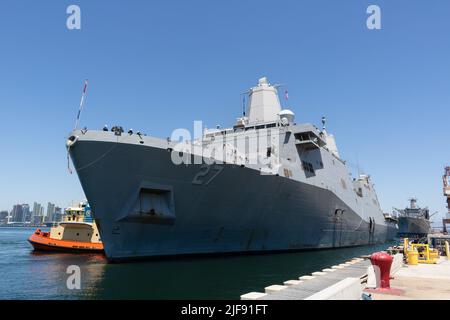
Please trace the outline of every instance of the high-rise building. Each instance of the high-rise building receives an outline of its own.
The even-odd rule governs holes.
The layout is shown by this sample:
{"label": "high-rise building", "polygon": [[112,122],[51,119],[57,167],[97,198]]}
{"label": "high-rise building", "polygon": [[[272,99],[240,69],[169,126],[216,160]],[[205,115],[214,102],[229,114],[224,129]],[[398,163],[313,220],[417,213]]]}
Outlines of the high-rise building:
{"label": "high-rise building", "polygon": [[62,220],[63,215],[63,211],[61,207],[57,207],[56,205],[54,215],[54,220],[52,221],[57,222],[61,222]]}
{"label": "high-rise building", "polygon": [[8,219],[9,213],[8,211],[0,211],[0,224],[6,224],[8,223]]}
{"label": "high-rise building", "polygon": [[47,208],[46,221],[49,222],[53,222],[55,217],[54,218],[55,210],[55,204],[48,202]]}
{"label": "high-rise building", "polygon": [[35,216],[34,216],[32,221],[30,222],[35,225],[40,225],[44,222],[43,219],[44,217],[41,215],[37,215]]}
{"label": "high-rise building", "polygon": [[39,225],[43,223],[43,215],[44,209],[42,205],[34,201],[33,210],[31,221],[32,224],[36,224]]}
{"label": "high-rise building", "polygon": [[13,209],[11,213],[12,218],[12,222],[24,222],[25,218],[24,220],[25,217],[24,217],[22,205],[18,204],[13,206]]}
{"label": "high-rise building", "polygon": [[41,211],[41,205],[39,203],[35,202],[34,202],[33,206],[32,217],[34,218],[35,216],[39,216]]}
{"label": "high-rise building", "polygon": [[24,217],[24,222],[30,222],[31,220],[31,213],[29,204],[22,204],[22,208]]}

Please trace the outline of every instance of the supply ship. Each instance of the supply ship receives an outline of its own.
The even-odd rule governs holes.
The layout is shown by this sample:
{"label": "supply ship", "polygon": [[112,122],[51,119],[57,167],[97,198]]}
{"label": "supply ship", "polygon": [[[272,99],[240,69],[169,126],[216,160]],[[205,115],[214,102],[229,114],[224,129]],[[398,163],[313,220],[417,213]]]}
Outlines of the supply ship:
{"label": "supply ship", "polygon": [[33,247],[35,251],[60,252],[103,252],[103,246],[96,224],[93,220],[90,208],[87,203],[81,203],[76,207],[69,207],[64,210],[65,213],[62,221],[51,227],[50,232],[44,232],[39,228],[30,236],[28,240]]}
{"label": "supply ship", "polygon": [[398,213],[398,237],[415,238],[419,238],[426,237],[431,231],[430,216],[428,208],[421,208],[417,206],[417,198],[410,198],[410,207],[402,210],[400,209],[395,209]]}
{"label": "supply ship", "polygon": [[161,256],[209,254],[250,253],[345,247],[382,243],[395,237],[397,229],[395,221],[384,217],[372,182],[368,174],[351,178],[346,163],[340,156],[333,135],[327,132],[323,117],[321,129],[309,123],[296,124],[292,110],[281,109],[277,85],[271,85],[264,76],[246,93],[248,101],[246,111],[233,127],[208,129],[201,127],[192,139],[184,136],[186,130],[175,130],[171,138],[159,138],[124,130],[119,126],[97,130],[74,130],[65,143],[84,191],[93,209],[108,260],[116,261]]}

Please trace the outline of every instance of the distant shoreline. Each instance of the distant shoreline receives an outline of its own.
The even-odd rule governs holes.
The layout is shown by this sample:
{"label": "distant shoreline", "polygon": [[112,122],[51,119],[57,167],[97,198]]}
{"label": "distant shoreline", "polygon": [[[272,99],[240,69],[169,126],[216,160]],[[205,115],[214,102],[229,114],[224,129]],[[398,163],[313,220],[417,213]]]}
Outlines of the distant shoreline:
{"label": "distant shoreline", "polygon": [[0,225],[0,228],[47,228],[47,226],[45,225],[34,225],[28,226],[12,225]]}

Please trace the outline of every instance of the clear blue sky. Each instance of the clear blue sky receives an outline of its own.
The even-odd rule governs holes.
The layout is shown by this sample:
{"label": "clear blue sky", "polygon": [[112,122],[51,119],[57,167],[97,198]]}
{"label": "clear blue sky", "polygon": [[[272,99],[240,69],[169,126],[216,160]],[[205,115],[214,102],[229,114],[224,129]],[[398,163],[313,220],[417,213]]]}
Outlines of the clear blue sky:
{"label": "clear blue sky", "polygon": [[[94,128],[115,124],[163,137],[169,136],[173,128],[192,128],[193,120],[202,120],[210,127],[220,124],[224,126],[232,125],[241,112],[241,93],[256,83],[259,77],[268,76],[270,81],[288,84],[290,103],[298,121],[319,124],[322,114],[329,118],[328,128],[335,134],[342,157],[372,175],[383,209],[389,212],[392,206],[405,207],[410,196],[418,196],[420,205],[428,205],[432,211],[446,212],[441,180],[444,165],[450,162],[449,129],[450,83],[450,1],[316,1],[211,1],[124,1],[2,0],[0,13],[0,209],[10,209],[14,203],[53,202],[65,206],[84,197],[77,176],[67,174],[65,138],[74,125],[83,79],[89,78],[90,86],[81,125]],[[371,31],[366,28],[366,9],[370,3],[380,5],[382,12],[382,30]],[[82,30],[66,29],[66,7],[74,3],[81,7]]]}

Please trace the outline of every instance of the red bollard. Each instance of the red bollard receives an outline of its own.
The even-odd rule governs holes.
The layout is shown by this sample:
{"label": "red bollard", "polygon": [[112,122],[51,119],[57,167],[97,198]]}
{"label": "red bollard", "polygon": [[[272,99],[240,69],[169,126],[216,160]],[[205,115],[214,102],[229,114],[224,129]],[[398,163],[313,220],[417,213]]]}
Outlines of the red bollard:
{"label": "red bollard", "polygon": [[375,289],[367,288],[364,291],[366,292],[388,294],[395,295],[403,295],[404,291],[400,289],[390,288],[390,275],[391,267],[393,259],[390,255],[384,252],[377,252],[372,254],[370,259],[374,269],[379,269],[380,277],[380,287]]}
{"label": "red bollard", "polygon": [[390,255],[384,252],[377,252],[373,254],[372,254],[370,259],[372,264],[373,265],[379,268],[380,272],[380,277],[381,283],[380,285],[382,289],[390,289],[390,272],[393,259]]}

